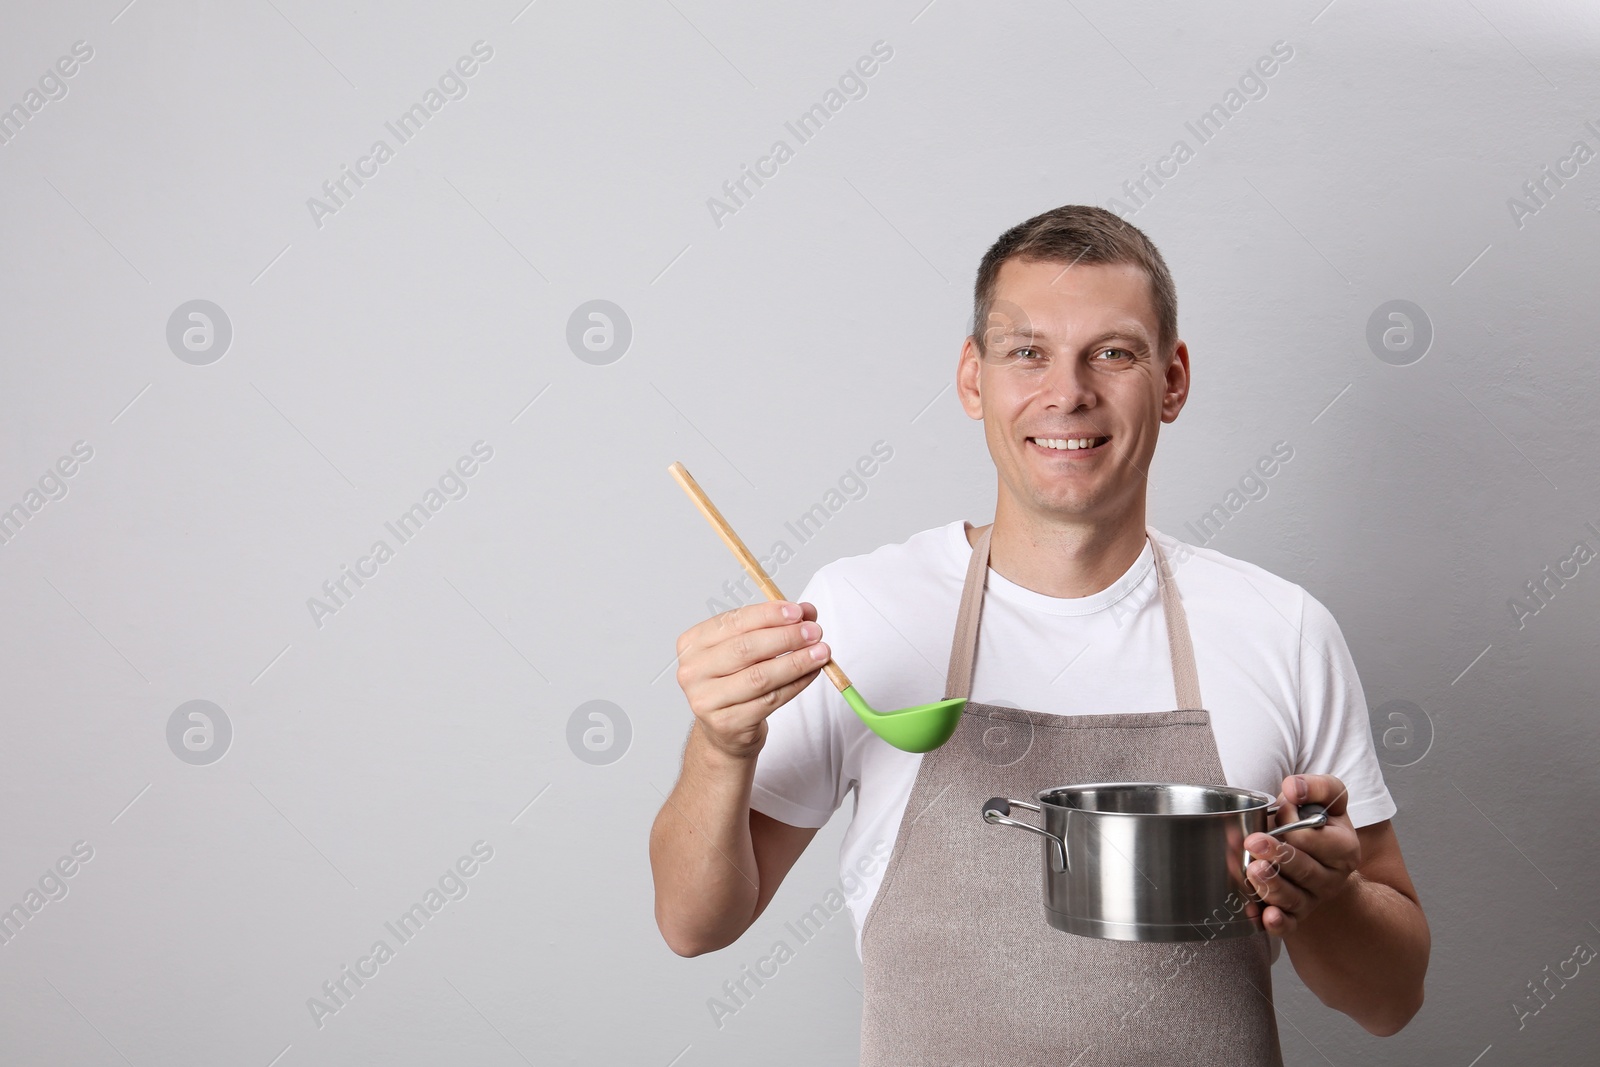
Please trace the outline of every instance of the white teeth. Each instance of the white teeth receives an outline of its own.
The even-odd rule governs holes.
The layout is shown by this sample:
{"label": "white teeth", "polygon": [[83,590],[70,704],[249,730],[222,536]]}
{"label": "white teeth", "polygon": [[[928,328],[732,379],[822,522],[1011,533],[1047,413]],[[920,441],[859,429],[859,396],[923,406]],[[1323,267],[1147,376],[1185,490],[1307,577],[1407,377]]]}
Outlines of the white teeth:
{"label": "white teeth", "polygon": [[1049,439],[1033,438],[1036,442],[1042,446],[1058,450],[1073,450],[1093,448],[1098,438],[1062,439]]}

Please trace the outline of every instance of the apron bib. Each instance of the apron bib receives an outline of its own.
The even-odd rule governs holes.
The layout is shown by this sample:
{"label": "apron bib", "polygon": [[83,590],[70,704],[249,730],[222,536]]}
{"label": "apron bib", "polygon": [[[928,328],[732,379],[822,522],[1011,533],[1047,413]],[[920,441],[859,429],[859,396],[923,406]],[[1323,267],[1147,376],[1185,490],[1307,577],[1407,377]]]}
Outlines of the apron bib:
{"label": "apron bib", "polygon": [[[1188,624],[1162,549],[1151,536],[1179,710],[1067,716],[968,702],[956,732],[945,745],[923,755],[880,888],[863,924],[862,1067],[1005,1065],[1009,1067],[1100,1067],[1178,1063],[1196,1067],[1281,1067],[1267,935],[1195,942],[1137,943],[1080,937],[1050,928],[1044,916],[1040,845],[984,823],[979,809],[990,796],[1032,797],[1041,788],[1098,781],[1151,781],[1203,785],[1226,785],[1207,710],[1202,710]],[[969,696],[993,525],[977,539],[966,576],[947,675],[946,699]]]}

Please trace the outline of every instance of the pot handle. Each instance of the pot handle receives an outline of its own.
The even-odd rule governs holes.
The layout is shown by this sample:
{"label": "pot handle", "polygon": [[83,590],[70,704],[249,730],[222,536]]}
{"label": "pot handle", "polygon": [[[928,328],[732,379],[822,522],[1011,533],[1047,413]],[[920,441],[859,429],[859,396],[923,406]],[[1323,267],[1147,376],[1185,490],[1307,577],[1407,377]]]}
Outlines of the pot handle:
{"label": "pot handle", "polygon": [[1060,838],[1046,830],[1019,820],[1009,818],[1011,804],[1036,813],[1042,811],[1039,806],[1028,802],[993,796],[982,805],[982,817],[987,823],[1017,828],[1042,836],[1054,845],[1055,869],[1058,873],[1070,872],[1070,861],[1063,842]]}
{"label": "pot handle", "polygon": [[1301,829],[1320,828],[1329,823],[1325,808],[1321,805],[1307,803],[1297,809],[1301,816],[1297,821],[1266,831],[1269,836],[1280,837],[1286,833]]}
{"label": "pot handle", "polygon": [[[1325,808],[1321,805],[1309,803],[1298,806],[1297,810],[1303,817],[1286,825],[1265,831],[1269,836],[1280,837],[1289,832],[1301,829],[1321,828],[1329,822]],[[1248,879],[1248,869],[1253,858],[1247,849],[1243,854],[1243,869],[1247,881]],[[1275,805],[1272,811],[1278,810]],[[1250,895],[1254,898],[1253,889]]]}

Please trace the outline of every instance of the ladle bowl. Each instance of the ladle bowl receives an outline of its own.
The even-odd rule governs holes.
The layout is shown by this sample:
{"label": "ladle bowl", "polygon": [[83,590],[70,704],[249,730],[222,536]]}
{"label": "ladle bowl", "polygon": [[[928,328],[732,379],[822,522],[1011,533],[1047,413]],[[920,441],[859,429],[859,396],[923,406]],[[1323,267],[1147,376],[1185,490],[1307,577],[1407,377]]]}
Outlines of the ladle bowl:
{"label": "ladle bowl", "polygon": [[[842,669],[831,658],[822,668],[864,724],[890,745],[907,752],[921,753],[933,750],[948,741],[958,727],[967,698],[957,698],[885,712],[877,711],[860,695]],[[680,461],[667,468],[764,594],[772,601],[786,601],[785,597]]]}
{"label": "ladle bowl", "polygon": [[[875,711],[846,679],[840,688],[841,694],[867,726],[891,745],[907,752],[924,753],[943,745],[953,734],[958,725],[966,703],[966,698],[956,698],[885,712]],[[828,666],[837,669],[830,659]]]}

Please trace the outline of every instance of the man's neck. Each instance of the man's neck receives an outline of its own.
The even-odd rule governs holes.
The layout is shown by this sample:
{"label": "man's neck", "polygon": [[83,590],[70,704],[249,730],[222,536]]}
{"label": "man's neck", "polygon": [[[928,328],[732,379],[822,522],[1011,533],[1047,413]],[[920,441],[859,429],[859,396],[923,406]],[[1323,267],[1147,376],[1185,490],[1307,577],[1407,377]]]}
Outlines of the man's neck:
{"label": "man's neck", "polygon": [[[1007,500],[1001,496],[991,537],[989,566],[1011,582],[1044,595],[1061,598],[1080,598],[1102,591],[1128,571],[1143,550],[1146,537],[1143,502],[1116,521],[1078,524],[1044,522],[1007,506]],[[969,543],[974,543],[983,528],[974,528],[968,532]]]}

